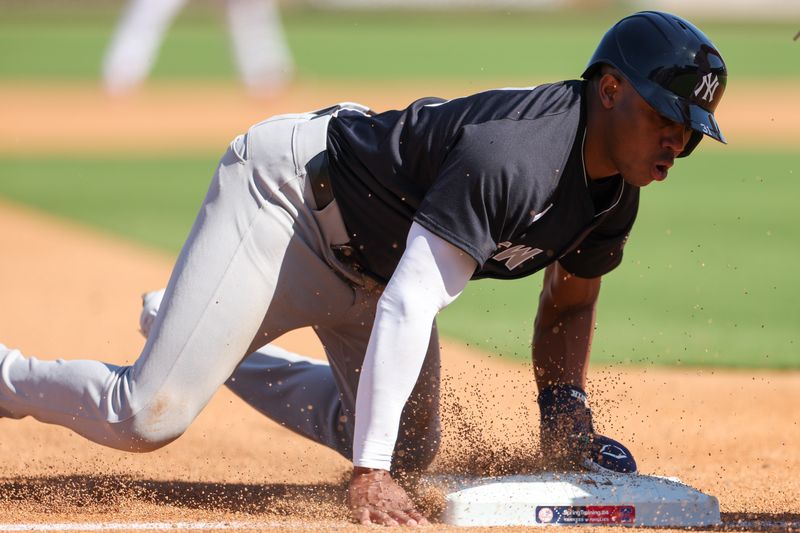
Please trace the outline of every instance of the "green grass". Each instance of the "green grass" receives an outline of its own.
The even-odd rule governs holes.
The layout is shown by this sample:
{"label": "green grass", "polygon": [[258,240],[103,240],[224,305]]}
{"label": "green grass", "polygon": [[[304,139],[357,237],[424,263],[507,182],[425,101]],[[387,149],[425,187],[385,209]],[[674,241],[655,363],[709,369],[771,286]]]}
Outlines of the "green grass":
{"label": "green grass", "polygon": [[[800,157],[794,153],[764,154],[718,150],[698,153],[680,162],[666,182],[645,188],[639,219],[627,248],[624,264],[604,280],[593,361],[726,366],[800,368],[800,307],[800,288],[793,267],[800,263],[800,214],[795,205],[800,192]],[[216,161],[213,157],[189,156],[180,158],[155,158],[105,159],[7,158],[0,160],[0,195],[175,253],[181,246],[204,194]],[[444,333],[482,349],[513,358],[528,358],[531,327],[541,281],[540,276],[512,282],[479,281],[471,284],[459,300],[441,314],[440,321]]]}
{"label": "green grass", "polygon": [[[729,154],[718,152],[697,154],[679,163],[667,182],[645,188],[639,218],[625,252],[625,262],[604,279],[592,360],[607,362],[800,368],[800,308],[800,288],[793,267],[800,259],[800,215],[795,206],[799,192],[800,158],[797,154],[765,155],[737,152]],[[442,330],[479,348],[516,358],[529,358],[532,323],[542,276],[513,282],[475,282],[455,304],[441,315]]]}
{"label": "green grass", "polygon": [[[494,12],[332,12],[308,10],[288,10],[283,14],[288,37],[301,76],[320,79],[365,78],[375,79],[440,78],[507,80],[515,83],[577,77],[604,31],[625,12],[620,10],[578,13]],[[122,4],[118,3],[28,3],[10,2],[0,6],[0,78],[9,79],[89,79],[98,77],[101,59]],[[202,4],[182,12],[168,34],[153,73],[153,78],[226,79],[235,75],[223,12]],[[737,78],[797,77],[800,73],[797,59],[800,45],[792,40],[798,29],[795,21],[729,23],[697,21],[725,54],[731,74]]]}
{"label": "green grass", "polygon": [[[800,215],[793,205],[800,192],[798,154],[761,154],[725,151],[701,152],[680,164],[667,182],[646,189],[641,213],[622,266],[604,281],[594,353],[594,361],[800,368],[799,288],[789,268],[800,260]],[[617,10],[586,13],[468,12],[334,12],[287,9],[283,18],[300,75],[309,79],[420,79],[507,80],[511,84],[578,76],[604,30],[624,13]],[[185,237],[214,168],[214,156],[134,157],[111,159],[7,158],[0,160],[0,195],[175,253]],[[0,4],[0,80],[97,79],[102,58],[122,2],[27,2],[9,0]],[[516,358],[528,358],[531,324],[541,281],[537,276],[517,282],[476,282],[440,317],[444,332],[483,349]],[[697,20],[726,56],[733,83],[745,79],[790,79],[800,77],[800,43],[792,40],[800,27],[792,21],[726,23]],[[235,77],[223,15],[206,3],[184,10],[167,36],[152,77],[158,79],[227,79]]]}
{"label": "green grass", "polygon": [[187,235],[196,212],[201,203],[215,167],[215,157],[191,157],[165,158],[67,159],[49,158],[0,160],[0,195],[41,209],[51,213],[76,220],[111,233],[176,253]]}

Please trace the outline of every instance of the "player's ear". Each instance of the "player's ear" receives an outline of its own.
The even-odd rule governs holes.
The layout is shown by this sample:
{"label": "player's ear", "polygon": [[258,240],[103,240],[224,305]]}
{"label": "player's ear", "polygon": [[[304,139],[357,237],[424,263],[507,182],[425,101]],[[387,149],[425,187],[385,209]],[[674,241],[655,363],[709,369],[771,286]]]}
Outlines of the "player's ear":
{"label": "player's ear", "polygon": [[597,81],[597,91],[600,102],[603,108],[608,109],[612,109],[616,104],[619,97],[620,89],[622,82],[621,77],[612,69],[603,69],[603,70]]}

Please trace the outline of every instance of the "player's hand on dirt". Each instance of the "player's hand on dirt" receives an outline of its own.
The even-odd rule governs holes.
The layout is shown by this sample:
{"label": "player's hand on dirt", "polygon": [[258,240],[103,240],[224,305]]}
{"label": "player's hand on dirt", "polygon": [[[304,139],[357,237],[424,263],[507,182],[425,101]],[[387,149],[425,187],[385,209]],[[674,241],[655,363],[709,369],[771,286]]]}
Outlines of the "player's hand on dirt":
{"label": "player's hand on dirt", "polygon": [[363,525],[374,524],[388,526],[404,525],[408,526],[429,525],[428,521],[420,512],[416,510],[413,503],[403,488],[394,481],[388,471],[383,470],[355,467],[349,484],[347,498],[349,507],[353,520]]}

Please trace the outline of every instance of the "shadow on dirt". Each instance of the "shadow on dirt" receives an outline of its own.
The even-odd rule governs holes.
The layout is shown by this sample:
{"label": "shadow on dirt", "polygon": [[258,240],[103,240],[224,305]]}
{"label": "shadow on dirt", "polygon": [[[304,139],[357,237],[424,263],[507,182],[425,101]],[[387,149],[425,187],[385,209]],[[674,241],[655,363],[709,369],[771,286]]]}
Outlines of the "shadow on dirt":
{"label": "shadow on dirt", "polygon": [[[265,484],[219,483],[180,481],[164,481],[115,476],[75,475],[21,478],[0,480],[0,505],[18,504],[35,507],[39,512],[63,513],[72,510],[90,508],[94,511],[115,510],[139,503],[178,508],[314,520],[347,520],[344,498],[347,483],[289,484],[285,483]],[[769,532],[800,531],[800,513],[724,513],[721,526],[695,529],[703,531],[744,531]]]}
{"label": "shadow on dirt", "polygon": [[742,531],[769,532],[800,531],[800,513],[728,513],[722,512],[721,516],[723,523],[722,527],[712,528],[712,531]]}
{"label": "shadow on dirt", "polygon": [[259,515],[289,516],[293,518],[338,519],[345,517],[345,483],[289,484],[283,483],[267,484],[217,483],[182,481],[162,481],[115,476],[71,475],[22,478],[0,480],[0,504],[20,504],[36,506],[40,511],[47,509],[61,514],[67,509],[92,507],[101,510],[105,508],[116,509],[136,503],[144,503],[162,506]]}

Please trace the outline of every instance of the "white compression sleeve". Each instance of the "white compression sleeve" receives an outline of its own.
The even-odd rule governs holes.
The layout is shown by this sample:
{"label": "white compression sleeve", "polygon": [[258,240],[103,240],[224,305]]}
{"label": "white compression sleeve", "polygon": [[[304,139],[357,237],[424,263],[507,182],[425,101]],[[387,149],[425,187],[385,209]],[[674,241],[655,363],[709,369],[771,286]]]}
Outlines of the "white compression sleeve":
{"label": "white compression sleeve", "polygon": [[353,461],[355,466],[389,470],[403,408],[413,389],[420,373],[430,339],[431,328],[436,314],[459,295],[475,271],[476,261],[467,254],[414,222],[409,232],[406,249],[377,306],[377,311],[360,376],[356,405]]}

